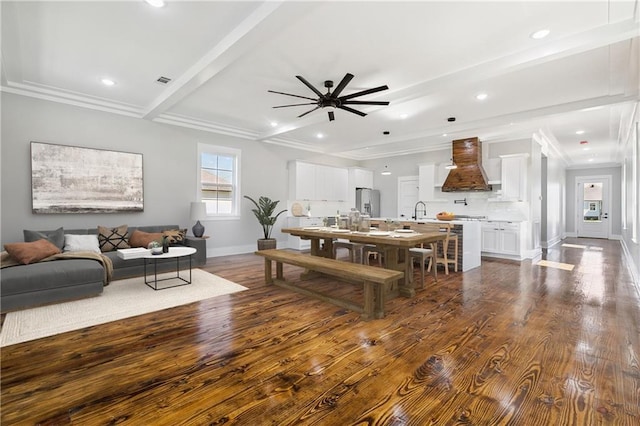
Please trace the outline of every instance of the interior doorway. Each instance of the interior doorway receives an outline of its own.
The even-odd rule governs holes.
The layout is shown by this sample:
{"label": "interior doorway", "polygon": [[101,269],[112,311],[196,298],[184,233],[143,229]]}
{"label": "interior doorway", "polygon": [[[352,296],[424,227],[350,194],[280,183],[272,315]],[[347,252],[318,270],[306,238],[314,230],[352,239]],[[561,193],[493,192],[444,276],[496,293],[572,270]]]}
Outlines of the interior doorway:
{"label": "interior doorway", "polygon": [[587,176],[583,177],[576,177],[577,186],[576,197],[576,211],[577,237],[602,238],[609,238],[611,230],[609,216],[611,205],[611,180],[610,176]]}
{"label": "interior doorway", "polygon": [[418,200],[418,176],[406,176],[404,177],[398,177],[398,217],[412,218],[414,212],[414,207]]}

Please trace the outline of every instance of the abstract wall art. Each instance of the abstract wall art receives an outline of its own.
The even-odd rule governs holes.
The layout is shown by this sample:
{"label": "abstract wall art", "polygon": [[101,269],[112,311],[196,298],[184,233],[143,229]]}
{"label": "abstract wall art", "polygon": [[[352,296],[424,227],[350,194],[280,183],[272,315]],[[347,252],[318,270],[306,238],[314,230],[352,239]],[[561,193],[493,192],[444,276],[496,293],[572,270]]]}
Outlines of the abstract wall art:
{"label": "abstract wall art", "polygon": [[32,212],[48,214],[63,213],[98,213],[139,212],[143,211],[143,158],[142,154],[79,147],[37,142],[31,142],[32,204]]}

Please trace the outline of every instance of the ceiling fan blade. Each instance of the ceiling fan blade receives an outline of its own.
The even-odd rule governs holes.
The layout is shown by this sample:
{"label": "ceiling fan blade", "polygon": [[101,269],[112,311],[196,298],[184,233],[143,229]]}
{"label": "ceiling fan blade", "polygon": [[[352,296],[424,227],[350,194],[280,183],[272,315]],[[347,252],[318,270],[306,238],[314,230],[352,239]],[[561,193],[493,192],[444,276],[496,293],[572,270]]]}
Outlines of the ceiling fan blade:
{"label": "ceiling fan blade", "polygon": [[333,97],[338,97],[339,95],[350,81],[353,79],[354,75],[347,73],[337,86],[335,88],[332,94]]}
{"label": "ceiling fan blade", "polygon": [[362,105],[389,105],[389,101],[351,101],[349,100],[341,103],[344,105],[348,105],[350,104],[357,105],[355,104]]}
{"label": "ceiling fan blade", "polygon": [[322,107],[318,106],[298,116],[298,118],[300,118]]}
{"label": "ceiling fan blade", "polygon": [[334,121],[335,119],[334,112],[332,111],[328,111],[329,122],[330,121]]}
{"label": "ceiling fan blade", "polygon": [[342,101],[344,101],[352,98],[374,93],[385,90],[388,90],[388,85],[383,85],[385,86],[381,86],[374,88],[365,90],[355,93],[340,97],[338,98]]}
{"label": "ceiling fan blade", "polygon": [[296,97],[304,99],[313,100],[315,101],[316,99],[308,97],[292,94],[281,92],[270,90],[268,90],[268,92],[273,93],[285,95],[289,96]]}
{"label": "ceiling fan blade", "polygon": [[286,105],[274,106],[271,108],[280,108],[298,106],[311,105],[315,105],[318,103],[316,102],[311,102],[309,103],[292,104]]}
{"label": "ceiling fan blade", "polygon": [[343,106],[345,105],[341,105],[337,107],[339,108],[349,112],[359,115],[363,117],[367,115],[367,114],[360,111],[358,111],[349,107]]}
{"label": "ceiling fan blade", "polygon": [[324,98],[324,95],[317,89],[307,81],[304,77],[300,76],[296,76],[296,78],[297,78],[315,93],[321,98]]}

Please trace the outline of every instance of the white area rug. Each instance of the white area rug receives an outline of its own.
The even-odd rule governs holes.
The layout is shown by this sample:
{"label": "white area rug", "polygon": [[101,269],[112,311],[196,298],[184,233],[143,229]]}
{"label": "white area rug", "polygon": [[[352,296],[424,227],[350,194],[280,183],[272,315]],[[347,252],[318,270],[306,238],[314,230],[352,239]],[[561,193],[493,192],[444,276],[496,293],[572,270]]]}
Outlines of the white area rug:
{"label": "white area rug", "polygon": [[[246,290],[247,288],[199,269],[192,269],[192,284],[155,291],[144,283],[143,277],[112,281],[100,296],[7,313],[0,335],[0,347],[6,346],[113,321],[190,303],[218,296]],[[159,274],[160,278],[176,274]],[[181,276],[186,276],[181,271]]]}

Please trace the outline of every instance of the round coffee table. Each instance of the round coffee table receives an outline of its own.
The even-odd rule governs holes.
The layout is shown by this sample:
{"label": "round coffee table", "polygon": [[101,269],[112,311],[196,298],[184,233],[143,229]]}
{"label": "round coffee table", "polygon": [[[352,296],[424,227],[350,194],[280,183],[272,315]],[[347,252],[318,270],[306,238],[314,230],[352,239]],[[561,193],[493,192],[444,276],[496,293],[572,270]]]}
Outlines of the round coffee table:
{"label": "round coffee table", "polygon": [[[160,290],[184,285],[191,284],[192,256],[197,250],[192,247],[169,247],[168,253],[163,253],[155,255],[150,253],[143,256],[144,260],[144,274],[145,284],[154,289],[155,290]],[[157,262],[161,259],[167,259],[170,258],[176,258],[176,276],[162,278],[158,279],[157,268]],[[189,276],[188,280],[184,278],[180,275],[180,259],[188,256],[189,262]],[[181,281],[181,283],[173,285],[158,288],[158,282],[172,280],[176,280],[176,279]],[[153,280],[148,277],[147,270],[147,259],[153,260]]]}

